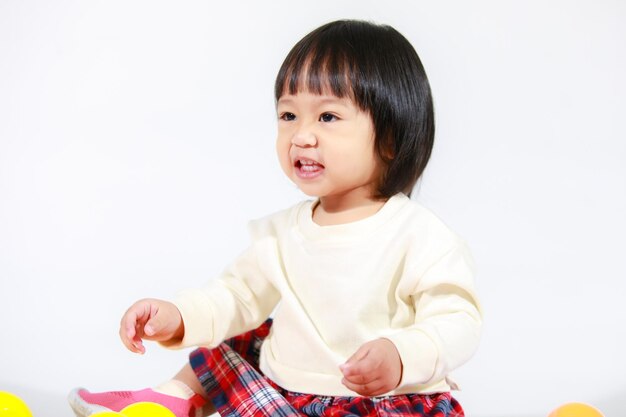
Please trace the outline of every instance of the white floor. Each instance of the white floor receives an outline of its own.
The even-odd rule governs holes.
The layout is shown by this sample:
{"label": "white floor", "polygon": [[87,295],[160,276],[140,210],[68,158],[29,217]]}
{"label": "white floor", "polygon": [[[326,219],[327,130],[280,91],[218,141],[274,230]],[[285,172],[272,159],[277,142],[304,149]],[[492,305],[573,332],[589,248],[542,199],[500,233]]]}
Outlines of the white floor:
{"label": "white floor", "polygon": [[[54,392],[44,392],[23,387],[9,386],[0,386],[0,391],[6,391],[11,392],[23,399],[29,407],[34,417],[75,417],[64,395]],[[623,399],[619,398],[607,398],[600,404],[594,404],[603,412],[606,417],[610,417],[622,415],[624,403]],[[522,417],[521,415],[514,413],[509,413],[504,415],[490,417]],[[525,415],[524,417],[546,417],[545,415],[539,416],[533,416]],[[471,415],[467,417],[481,417]],[[214,416],[219,417],[216,413]]]}

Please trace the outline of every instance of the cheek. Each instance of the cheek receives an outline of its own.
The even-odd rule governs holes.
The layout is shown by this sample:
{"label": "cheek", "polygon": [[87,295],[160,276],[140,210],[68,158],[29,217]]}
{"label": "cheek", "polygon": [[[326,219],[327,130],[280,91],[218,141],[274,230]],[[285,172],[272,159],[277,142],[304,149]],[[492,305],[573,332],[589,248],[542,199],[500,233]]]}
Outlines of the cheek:
{"label": "cheek", "polygon": [[290,142],[286,140],[279,135],[276,141],[276,150],[279,162],[282,168],[285,173],[289,173],[291,170],[291,161],[289,152],[291,147]]}
{"label": "cheek", "polygon": [[332,156],[333,160],[332,165],[339,171],[339,175],[354,177],[356,176],[362,179],[369,179],[372,175],[376,175],[378,168],[378,157],[373,149],[373,145],[357,144],[340,149],[336,149]]}

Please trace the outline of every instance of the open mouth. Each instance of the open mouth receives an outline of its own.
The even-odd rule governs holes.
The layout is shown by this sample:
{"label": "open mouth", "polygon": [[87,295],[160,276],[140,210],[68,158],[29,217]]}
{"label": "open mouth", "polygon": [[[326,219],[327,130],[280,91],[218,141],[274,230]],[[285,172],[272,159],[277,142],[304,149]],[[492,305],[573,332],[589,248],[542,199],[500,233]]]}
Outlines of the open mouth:
{"label": "open mouth", "polygon": [[325,167],[321,164],[315,161],[306,159],[298,159],[300,160],[296,160],[295,165],[298,169],[301,169],[305,171],[313,171],[317,169],[321,169]]}
{"label": "open mouth", "polygon": [[297,175],[302,178],[312,178],[320,174],[324,169],[324,165],[312,160],[308,159],[299,159],[295,161],[294,166],[295,166]]}

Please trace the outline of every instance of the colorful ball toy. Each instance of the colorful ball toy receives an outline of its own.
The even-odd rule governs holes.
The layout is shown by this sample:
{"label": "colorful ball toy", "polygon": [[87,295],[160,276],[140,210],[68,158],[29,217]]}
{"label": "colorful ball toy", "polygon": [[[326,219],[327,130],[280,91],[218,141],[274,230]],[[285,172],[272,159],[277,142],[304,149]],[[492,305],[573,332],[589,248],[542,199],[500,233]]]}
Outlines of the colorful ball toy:
{"label": "colorful ball toy", "polygon": [[559,407],[550,413],[548,417],[604,417],[600,411],[593,407],[589,405],[582,403],[568,403]]}
{"label": "colorful ball toy", "polygon": [[121,414],[122,414],[126,417],[176,417],[174,413],[167,408],[159,404],[148,402],[138,402],[130,405],[121,410]]}
{"label": "colorful ball toy", "polygon": [[8,392],[0,391],[0,417],[32,417],[32,413],[24,402],[20,398],[15,395]]}
{"label": "colorful ball toy", "polygon": [[102,412],[98,412],[93,414],[92,413],[90,417],[117,417],[124,416],[123,414],[111,411],[104,411]]}

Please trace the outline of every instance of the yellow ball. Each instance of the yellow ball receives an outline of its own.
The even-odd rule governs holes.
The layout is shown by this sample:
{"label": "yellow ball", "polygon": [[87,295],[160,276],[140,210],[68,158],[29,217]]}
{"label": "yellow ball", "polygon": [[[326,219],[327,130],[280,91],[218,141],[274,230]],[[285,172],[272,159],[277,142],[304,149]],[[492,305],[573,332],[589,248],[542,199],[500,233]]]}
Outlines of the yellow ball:
{"label": "yellow ball", "polygon": [[600,411],[593,407],[589,405],[582,403],[569,403],[561,406],[556,409],[550,413],[548,417],[604,417]]}
{"label": "yellow ball", "polygon": [[13,394],[6,392],[0,391],[0,417],[32,417],[32,413],[24,402],[18,397]]}
{"label": "yellow ball", "polygon": [[176,417],[174,413],[167,408],[159,404],[150,402],[139,402],[130,405],[121,410],[121,414],[127,417]]}

